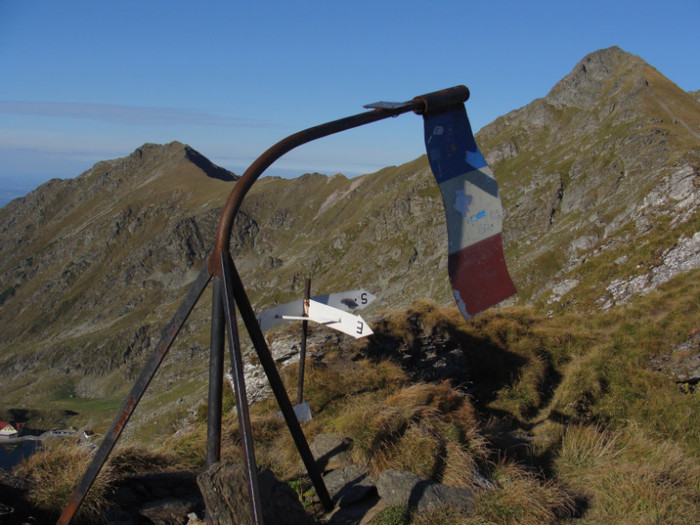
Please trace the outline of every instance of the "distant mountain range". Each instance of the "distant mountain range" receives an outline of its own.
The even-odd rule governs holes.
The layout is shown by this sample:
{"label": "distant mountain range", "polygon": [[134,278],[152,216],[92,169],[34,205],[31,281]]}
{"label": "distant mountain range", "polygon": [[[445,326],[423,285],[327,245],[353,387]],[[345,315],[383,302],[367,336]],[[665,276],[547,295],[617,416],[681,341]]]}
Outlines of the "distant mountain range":
{"label": "distant mountain range", "polygon": [[[637,56],[614,47],[590,53],[544,97],[503,116],[482,129],[476,139],[498,178],[505,210],[504,236],[507,260],[519,294],[512,301],[537,305],[549,311],[610,309],[684,271],[700,267],[700,92],[686,93]],[[164,145],[145,144],[127,157],[101,162],[74,179],[51,181],[0,209],[0,387],[7,406],[39,405],[49,399],[118,397],[128,390],[148,353],[210,251],[222,206],[237,177],[185,145],[175,142]],[[231,238],[233,256],[257,310],[301,297],[305,277],[310,275],[314,294],[364,287],[379,298],[366,315],[370,318],[383,309],[401,308],[422,297],[450,305],[453,301],[447,278],[446,231],[440,193],[424,156],[411,162],[352,179],[313,173],[289,180],[267,176],[256,183],[245,201]],[[201,400],[207,358],[209,305],[204,297],[175,348],[154,394],[162,405],[179,398]]]}

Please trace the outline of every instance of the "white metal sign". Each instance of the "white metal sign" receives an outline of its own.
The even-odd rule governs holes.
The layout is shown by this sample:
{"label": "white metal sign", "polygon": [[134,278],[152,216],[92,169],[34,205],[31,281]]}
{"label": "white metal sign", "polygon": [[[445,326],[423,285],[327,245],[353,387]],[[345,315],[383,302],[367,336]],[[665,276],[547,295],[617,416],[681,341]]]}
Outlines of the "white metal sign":
{"label": "white metal sign", "polygon": [[332,307],[347,311],[362,309],[372,303],[377,297],[363,289],[315,296],[310,299]]}
{"label": "white metal sign", "polygon": [[281,305],[280,305],[261,313],[258,317],[258,322],[262,331],[265,331],[285,321],[284,316],[303,316],[304,312],[303,303],[302,299]]}
{"label": "white metal sign", "polygon": [[307,320],[322,324],[356,338],[365,337],[374,333],[362,317],[348,313],[346,310],[362,308],[375,300],[375,296],[363,290],[355,291],[337,293],[314,297],[309,302],[309,310],[308,317],[304,316],[304,305],[303,300],[298,300],[278,306],[261,313],[258,317],[258,322],[263,332],[283,322],[291,320]]}
{"label": "white metal sign", "polygon": [[342,332],[355,338],[365,337],[373,334],[373,332],[364,319],[358,315],[354,315],[336,308],[311,300],[309,301],[309,320],[311,320]]}

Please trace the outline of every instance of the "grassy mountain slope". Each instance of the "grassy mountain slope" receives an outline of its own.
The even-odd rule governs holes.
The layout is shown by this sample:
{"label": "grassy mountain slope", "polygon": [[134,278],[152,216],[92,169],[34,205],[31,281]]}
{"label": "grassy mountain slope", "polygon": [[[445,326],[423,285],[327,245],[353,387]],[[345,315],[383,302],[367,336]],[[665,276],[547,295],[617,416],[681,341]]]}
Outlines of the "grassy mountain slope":
{"label": "grassy mountain slope", "polygon": [[[98,413],[120,401],[210,249],[222,205],[236,178],[180,143],[146,145],[125,158],[102,162],[72,181],[54,180],[0,210],[0,382],[8,406],[49,404]],[[520,294],[516,301],[562,312],[610,309],[698,264],[698,173],[700,169],[700,104],[643,61],[615,47],[589,54],[547,96],[496,120],[476,136],[499,180],[505,211],[506,256]],[[230,239],[234,258],[257,310],[300,297],[305,276],[312,276],[314,294],[364,286],[380,298],[367,313],[371,317],[383,309],[406,307],[417,298],[428,297],[442,304],[452,304],[446,273],[446,235],[441,199],[424,156],[410,163],[353,179],[311,173],[293,180],[263,178],[250,190]],[[206,293],[144,402],[143,417],[162,430],[174,419],[184,418],[205,395],[209,305]]]}
{"label": "grassy mountain slope", "polygon": [[[350,440],[349,461],[367,467],[374,478],[387,469],[398,469],[453,486],[473,490],[475,511],[466,515],[450,507],[414,513],[394,506],[383,509],[371,523],[400,525],[453,524],[494,524],[695,523],[700,499],[696,486],[700,480],[700,397],[689,389],[680,389],[657,364],[695,337],[699,270],[680,275],[627,306],[583,318],[573,313],[548,317],[530,308],[510,307],[487,313],[466,324],[456,309],[425,301],[381,316],[375,324],[375,336],[349,345],[339,337],[325,340],[322,329],[314,329],[304,391],[315,418],[303,427],[310,441],[320,434],[337,433]],[[205,468],[206,407],[202,404],[190,427],[146,448],[123,445],[114,453],[102,482],[91,494],[91,507],[98,513],[115,502],[113,490],[128,482],[128,474]],[[277,405],[270,398],[251,407],[257,461],[293,486],[307,509],[324,519],[284,423],[275,416]],[[63,447],[32,458],[19,472],[37,482],[31,498],[48,512],[56,514],[88,461]],[[224,416],[222,456],[234,461],[241,456],[241,437],[234,411]],[[468,363],[449,381],[429,381],[429,371],[440,373],[457,351]],[[296,364],[282,371],[291,396],[296,389]],[[234,404],[230,393],[223,402],[226,408]]]}

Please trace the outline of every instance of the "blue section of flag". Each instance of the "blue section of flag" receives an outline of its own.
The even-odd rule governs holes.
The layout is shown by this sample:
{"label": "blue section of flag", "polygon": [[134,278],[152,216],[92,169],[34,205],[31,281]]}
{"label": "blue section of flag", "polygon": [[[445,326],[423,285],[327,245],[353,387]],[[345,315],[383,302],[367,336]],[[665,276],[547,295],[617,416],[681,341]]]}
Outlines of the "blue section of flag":
{"label": "blue section of flag", "polygon": [[432,170],[439,185],[443,182],[487,166],[486,161],[477,146],[464,106],[460,104],[449,108],[445,111],[438,113],[424,116],[424,127],[426,147]]}
{"label": "blue section of flag", "polygon": [[487,166],[487,163],[485,159],[478,149],[475,151],[471,151],[467,150],[466,155],[466,163],[471,166],[477,169]]}
{"label": "blue section of flag", "polygon": [[487,215],[486,211],[487,210],[483,209],[481,211],[471,217],[470,218],[471,223],[472,222],[485,218]]}

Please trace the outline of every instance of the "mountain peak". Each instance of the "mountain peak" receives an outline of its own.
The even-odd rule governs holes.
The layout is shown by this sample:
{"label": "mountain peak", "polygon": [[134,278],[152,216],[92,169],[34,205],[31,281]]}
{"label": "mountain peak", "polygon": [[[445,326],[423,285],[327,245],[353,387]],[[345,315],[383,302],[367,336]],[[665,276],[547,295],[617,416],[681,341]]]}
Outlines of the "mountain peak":
{"label": "mountain peak", "polygon": [[554,86],[546,98],[551,103],[558,105],[573,106],[583,108],[589,107],[606,94],[611,94],[623,86],[620,80],[626,77],[632,80],[633,84],[642,85],[646,82],[641,72],[644,67],[650,67],[644,60],[623,50],[617,46],[613,46],[590,53],[584,57],[574,68],[571,72]]}
{"label": "mountain peak", "polygon": [[237,180],[239,177],[230,171],[213,163],[203,155],[190,146],[177,141],[173,141],[166,144],[145,143],[135,150],[126,158],[130,161],[134,161],[146,163],[150,161],[167,164],[185,161],[190,162],[199,168],[207,177],[228,182]]}

